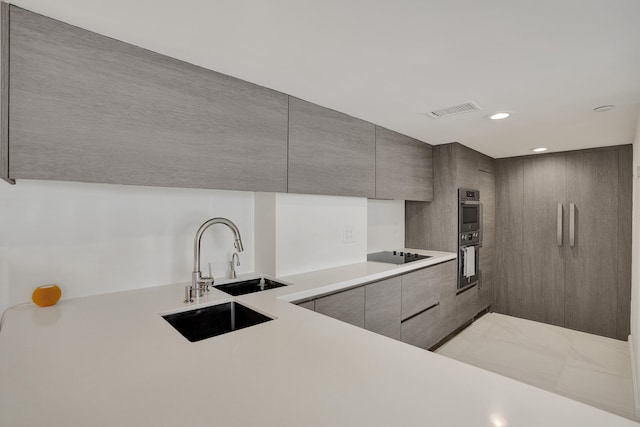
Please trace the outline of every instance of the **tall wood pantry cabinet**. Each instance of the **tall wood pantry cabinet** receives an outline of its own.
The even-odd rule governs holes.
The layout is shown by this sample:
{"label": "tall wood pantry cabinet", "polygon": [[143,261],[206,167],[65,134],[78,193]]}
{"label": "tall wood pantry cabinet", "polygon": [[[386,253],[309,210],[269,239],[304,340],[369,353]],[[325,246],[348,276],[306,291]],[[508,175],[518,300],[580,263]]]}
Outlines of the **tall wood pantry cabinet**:
{"label": "tall wood pantry cabinet", "polygon": [[458,143],[452,143],[433,146],[433,202],[421,202],[407,201],[405,205],[405,243],[406,247],[458,252],[458,188],[462,187],[478,189],[483,207],[482,230],[483,234],[483,242],[479,252],[480,272],[479,285],[454,296],[457,316],[469,320],[492,304],[495,263],[495,183],[496,160]]}
{"label": "tall wood pantry cabinet", "polygon": [[497,205],[497,250],[494,310],[498,312],[596,334],[626,340],[629,334],[630,322],[631,261],[632,151],[631,144],[598,149],[502,159],[498,159]]}

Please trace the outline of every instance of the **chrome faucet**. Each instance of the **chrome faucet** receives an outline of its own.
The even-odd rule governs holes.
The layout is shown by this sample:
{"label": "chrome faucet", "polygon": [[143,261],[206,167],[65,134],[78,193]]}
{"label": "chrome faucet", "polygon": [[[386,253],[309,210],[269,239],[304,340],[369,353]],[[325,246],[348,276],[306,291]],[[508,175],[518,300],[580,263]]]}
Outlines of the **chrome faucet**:
{"label": "chrome faucet", "polygon": [[234,252],[232,256],[232,260],[230,262],[230,269],[229,273],[228,278],[233,279],[237,278],[237,275],[235,270],[235,266],[240,266],[240,261],[238,252]]}
{"label": "chrome faucet", "polygon": [[200,269],[200,245],[202,236],[205,230],[214,224],[223,224],[229,227],[234,234],[235,239],[234,246],[239,252],[243,252],[243,246],[239,230],[233,222],[228,219],[219,217],[210,219],[201,225],[197,231],[194,241],[194,268],[192,274],[192,284],[185,287],[185,303],[193,302],[193,296],[199,297],[203,296],[204,292],[209,291],[209,287],[213,285],[214,280],[210,272],[210,277],[206,276],[202,276]]}

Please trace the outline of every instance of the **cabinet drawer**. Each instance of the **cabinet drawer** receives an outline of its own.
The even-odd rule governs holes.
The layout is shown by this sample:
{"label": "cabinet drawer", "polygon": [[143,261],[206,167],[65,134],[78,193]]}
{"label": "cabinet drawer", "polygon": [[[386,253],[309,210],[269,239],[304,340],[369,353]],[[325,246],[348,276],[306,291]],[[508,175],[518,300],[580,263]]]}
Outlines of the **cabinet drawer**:
{"label": "cabinet drawer", "polygon": [[357,288],[319,298],[315,300],[315,311],[325,315],[350,324],[364,328],[365,321],[365,317],[364,313],[365,309],[365,287]]}
{"label": "cabinet drawer", "polygon": [[442,309],[441,304],[438,303],[420,314],[407,320],[402,322],[401,329],[401,341],[424,349],[428,349],[435,345],[441,338],[440,329]]}
{"label": "cabinet drawer", "polygon": [[456,272],[456,268],[455,261],[451,261],[422,269],[402,276],[402,319],[405,319],[435,304],[440,302],[443,296],[455,292],[456,280],[455,276]]}
{"label": "cabinet drawer", "polygon": [[480,310],[479,306],[480,304],[480,295],[478,286],[477,285],[457,295],[455,299],[455,316],[456,322],[459,326],[472,319]]}

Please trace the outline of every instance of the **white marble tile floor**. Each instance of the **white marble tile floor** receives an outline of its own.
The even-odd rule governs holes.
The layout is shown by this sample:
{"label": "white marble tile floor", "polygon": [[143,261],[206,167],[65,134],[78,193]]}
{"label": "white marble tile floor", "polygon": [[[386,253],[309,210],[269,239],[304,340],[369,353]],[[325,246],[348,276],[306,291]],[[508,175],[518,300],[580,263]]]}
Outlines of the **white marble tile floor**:
{"label": "white marble tile floor", "polygon": [[629,349],[627,342],[584,333],[560,327],[490,312],[479,319],[436,351],[440,354],[565,396],[636,421],[640,419],[635,417]]}

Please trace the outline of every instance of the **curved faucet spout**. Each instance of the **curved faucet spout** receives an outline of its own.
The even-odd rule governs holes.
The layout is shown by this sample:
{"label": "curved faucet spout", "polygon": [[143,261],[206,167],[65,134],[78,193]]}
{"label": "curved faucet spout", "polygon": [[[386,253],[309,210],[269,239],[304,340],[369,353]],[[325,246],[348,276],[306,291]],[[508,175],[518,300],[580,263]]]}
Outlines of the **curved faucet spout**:
{"label": "curved faucet spout", "polygon": [[240,252],[244,251],[240,233],[236,225],[230,220],[225,218],[217,217],[208,220],[200,226],[196,233],[194,241],[194,267],[192,275],[192,284],[191,289],[187,289],[189,294],[185,301],[188,302],[191,300],[190,296],[194,291],[197,296],[202,296],[203,291],[208,290],[209,286],[213,284],[213,277],[203,277],[200,268],[200,249],[202,236],[205,230],[214,224],[223,224],[229,227],[235,235],[234,247]]}
{"label": "curved faucet spout", "polygon": [[208,220],[200,226],[196,233],[194,241],[194,272],[200,272],[200,245],[202,236],[205,230],[214,224],[223,224],[229,227],[234,234],[235,239],[234,246],[240,253],[244,250],[239,230],[235,224],[230,220],[225,218],[217,217]]}

